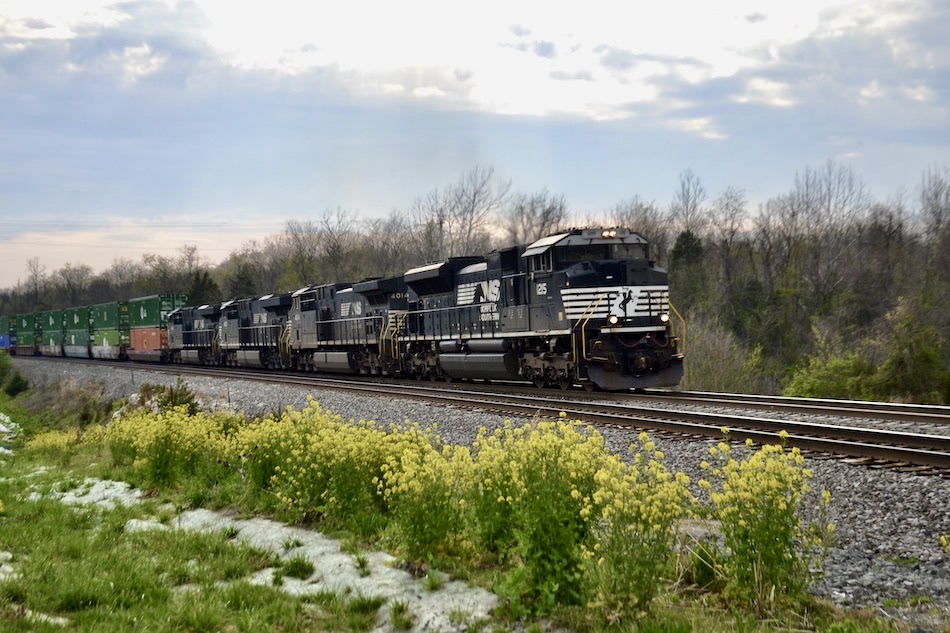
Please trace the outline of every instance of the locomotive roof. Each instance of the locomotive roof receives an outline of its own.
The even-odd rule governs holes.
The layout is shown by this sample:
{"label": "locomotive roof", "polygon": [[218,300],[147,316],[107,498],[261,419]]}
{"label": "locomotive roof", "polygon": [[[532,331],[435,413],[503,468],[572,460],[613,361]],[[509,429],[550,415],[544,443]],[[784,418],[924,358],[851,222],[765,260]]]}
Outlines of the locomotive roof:
{"label": "locomotive roof", "polygon": [[540,239],[529,245],[521,256],[528,257],[540,254],[545,252],[554,246],[569,246],[595,244],[646,244],[647,242],[643,237],[627,229],[577,229],[571,231],[550,236]]}

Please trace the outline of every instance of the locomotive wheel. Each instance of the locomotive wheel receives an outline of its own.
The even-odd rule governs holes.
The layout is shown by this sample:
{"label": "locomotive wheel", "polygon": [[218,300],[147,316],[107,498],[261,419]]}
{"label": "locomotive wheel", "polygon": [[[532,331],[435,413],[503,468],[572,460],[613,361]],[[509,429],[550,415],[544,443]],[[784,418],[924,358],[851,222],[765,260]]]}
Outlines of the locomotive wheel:
{"label": "locomotive wheel", "polygon": [[587,392],[592,392],[596,390],[597,386],[592,382],[588,380],[587,381],[583,381],[582,384],[584,388]]}
{"label": "locomotive wheel", "polygon": [[559,378],[557,383],[561,390],[565,391],[569,389],[572,385],[572,381],[568,378]]}
{"label": "locomotive wheel", "polygon": [[543,375],[537,374],[539,375],[535,375],[532,381],[535,386],[540,389],[545,387],[547,381]]}

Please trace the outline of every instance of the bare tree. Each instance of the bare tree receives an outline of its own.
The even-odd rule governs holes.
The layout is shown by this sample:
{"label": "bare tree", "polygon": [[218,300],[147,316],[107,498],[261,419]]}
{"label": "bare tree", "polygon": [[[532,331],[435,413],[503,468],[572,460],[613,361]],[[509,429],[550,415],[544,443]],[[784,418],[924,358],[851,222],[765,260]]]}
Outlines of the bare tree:
{"label": "bare tree", "polygon": [[928,242],[928,262],[925,282],[930,292],[939,292],[940,288],[936,283],[950,284],[950,231],[950,169],[945,168],[941,171],[934,167],[924,173],[920,188],[920,214],[925,236]]}
{"label": "bare tree", "polygon": [[56,274],[61,281],[62,285],[62,292],[60,295],[60,301],[63,301],[63,307],[73,306],[82,303],[86,301],[85,296],[87,292],[93,276],[91,267],[85,264],[75,265],[67,262]]}
{"label": "bare tree", "polygon": [[187,278],[191,278],[199,270],[207,267],[207,262],[198,252],[198,246],[185,244],[178,249],[180,254],[178,262],[181,273]]}
{"label": "bare tree", "polygon": [[711,243],[719,258],[723,280],[727,288],[731,287],[735,278],[741,255],[739,251],[740,235],[748,229],[746,224],[748,215],[746,207],[747,202],[744,190],[728,186],[716,199],[710,209],[709,220]]}
{"label": "bare tree", "polygon": [[35,308],[40,307],[40,298],[41,292],[45,289],[47,276],[46,273],[46,266],[41,264],[36,256],[28,260],[26,269],[28,274],[27,283],[28,290],[32,296],[32,301]]}
{"label": "bare tree", "polygon": [[803,252],[806,256],[801,265],[808,288],[815,296],[822,308],[827,307],[837,286],[844,281],[851,260],[857,253],[857,236],[855,229],[859,222],[864,220],[871,205],[871,199],[865,186],[849,167],[829,161],[820,169],[806,169],[803,174],[796,176],[795,186],[790,195],[790,200],[803,224],[802,228],[808,239]]}
{"label": "bare tree", "polygon": [[553,195],[544,189],[534,194],[517,193],[513,196],[506,210],[500,215],[501,224],[504,230],[506,244],[526,244],[558,231],[564,225],[568,215],[564,195]]}
{"label": "bare tree", "polygon": [[491,237],[488,225],[494,213],[501,208],[507,197],[511,187],[510,180],[496,184],[493,167],[476,166],[464,174],[452,191],[452,220],[451,224],[453,241],[451,255],[476,254],[487,250]]}
{"label": "bare tree", "polygon": [[355,224],[351,216],[340,207],[334,212],[326,212],[321,220],[320,231],[320,254],[319,258],[320,274],[320,281],[327,282],[353,281],[352,277],[357,275],[354,259],[356,247],[356,234]]}
{"label": "bare tree", "polygon": [[653,259],[665,264],[668,260],[673,241],[672,219],[669,213],[663,211],[652,201],[645,201],[638,194],[620,202],[608,213],[608,221],[618,227],[628,228],[643,236],[650,244],[650,251]]}
{"label": "bare tree", "polygon": [[189,263],[187,257],[173,258],[151,253],[142,255],[142,266],[145,272],[137,281],[136,294],[167,294],[182,293],[190,285],[191,279],[187,271]]}
{"label": "bare tree", "polygon": [[366,254],[373,264],[369,274],[383,276],[399,274],[423,261],[412,248],[410,224],[407,217],[394,209],[386,219],[372,219],[367,222],[364,244]]}
{"label": "bare tree", "polygon": [[457,183],[443,190],[434,189],[414,202],[410,212],[413,222],[413,243],[420,252],[420,257],[428,260],[484,252],[489,248],[491,241],[490,220],[507,198],[511,185],[510,181],[495,183],[494,169],[477,166],[461,176]]}
{"label": "bare tree", "polygon": [[670,206],[670,213],[673,221],[680,233],[689,232],[701,237],[707,224],[703,214],[703,206],[707,199],[707,194],[699,178],[690,168],[680,174],[679,188],[675,191],[673,201]]}
{"label": "bare tree", "polygon": [[931,167],[923,174],[920,187],[920,208],[923,225],[928,237],[932,240],[939,239],[950,227],[950,168],[945,167],[942,171],[935,167]]}
{"label": "bare tree", "polygon": [[308,220],[304,221],[292,219],[287,222],[283,236],[286,240],[289,248],[289,260],[284,271],[283,282],[284,287],[299,287],[317,282],[317,262],[320,252],[320,228],[312,221]]}

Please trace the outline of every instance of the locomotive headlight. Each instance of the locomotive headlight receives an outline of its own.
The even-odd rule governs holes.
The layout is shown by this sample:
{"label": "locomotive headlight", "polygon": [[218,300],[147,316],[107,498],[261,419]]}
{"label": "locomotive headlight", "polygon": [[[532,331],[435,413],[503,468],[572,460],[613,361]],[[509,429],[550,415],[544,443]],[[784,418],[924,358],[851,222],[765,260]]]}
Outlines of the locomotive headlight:
{"label": "locomotive headlight", "polygon": [[602,238],[615,238],[617,235],[617,231],[614,229],[604,229],[602,232]]}
{"label": "locomotive headlight", "polygon": [[609,324],[614,325],[615,325],[619,322],[619,318],[615,315],[610,315],[607,320]]}
{"label": "locomotive headlight", "polygon": [[662,313],[659,318],[662,323],[668,323],[670,319],[670,317],[668,313]]}

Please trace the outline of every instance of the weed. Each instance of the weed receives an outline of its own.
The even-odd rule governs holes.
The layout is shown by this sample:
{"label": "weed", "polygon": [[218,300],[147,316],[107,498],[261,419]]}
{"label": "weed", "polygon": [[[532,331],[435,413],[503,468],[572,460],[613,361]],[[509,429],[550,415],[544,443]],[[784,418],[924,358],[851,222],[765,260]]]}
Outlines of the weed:
{"label": "weed", "polygon": [[434,592],[443,588],[447,578],[442,574],[434,570],[429,570],[423,579],[423,587],[430,592]]}
{"label": "weed", "polygon": [[198,410],[195,393],[184,381],[182,377],[178,376],[175,386],[166,387],[158,397],[158,403],[161,411],[167,411],[181,407],[184,407],[190,415],[195,415]]}
{"label": "weed", "polygon": [[[822,544],[822,531],[810,531],[800,518],[800,506],[805,494],[811,490],[808,483],[812,473],[803,467],[804,459],[796,447],[787,452],[780,444],[763,446],[741,462],[732,457],[730,446],[723,442],[709,451],[718,464],[712,471],[719,484],[719,490],[714,490],[709,482],[701,481],[700,485],[710,492],[716,516],[721,523],[725,547],[731,552],[723,564],[727,593],[748,603],[760,612],[771,611],[784,604],[792,605],[804,602],[808,581],[808,551]],[[821,505],[830,503],[830,495],[823,493]],[[802,542],[806,550],[803,554],[797,547]],[[788,436],[784,431],[779,435],[783,439]]]}
{"label": "weed", "polygon": [[2,389],[6,394],[12,398],[17,396],[29,390],[30,386],[27,378],[22,373],[17,370],[13,370],[6,375],[2,385]]}
{"label": "weed", "polygon": [[355,559],[357,568],[360,576],[363,577],[368,577],[371,573],[369,566],[369,562],[367,556],[361,553],[356,555]]}
{"label": "weed", "polygon": [[226,539],[231,540],[236,539],[240,532],[239,527],[232,525],[225,527],[222,531],[222,533]]}
{"label": "weed", "polygon": [[408,630],[412,628],[415,617],[411,610],[408,607],[407,603],[402,601],[396,601],[391,605],[390,612],[390,622],[395,630]]}
{"label": "weed", "polygon": [[283,575],[304,580],[310,577],[314,573],[315,568],[312,562],[303,556],[298,555],[284,562],[282,566]]}
{"label": "weed", "polygon": [[286,552],[297,547],[302,546],[302,542],[299,538],[295,537],[288,537],[283,540],[282,545],[283,550]]}

